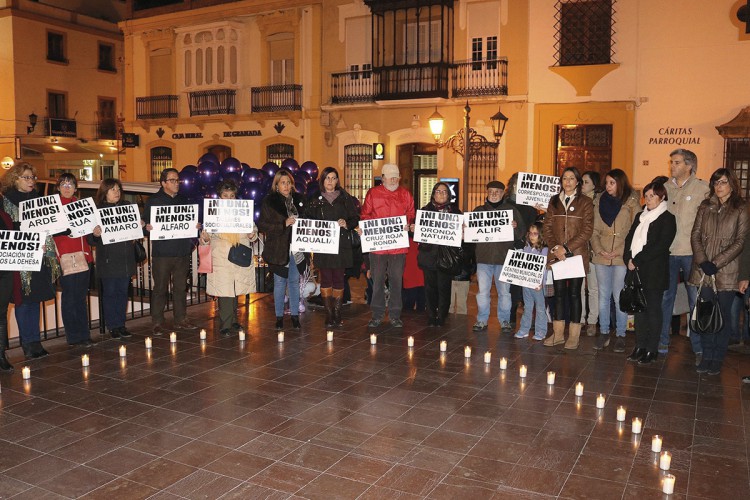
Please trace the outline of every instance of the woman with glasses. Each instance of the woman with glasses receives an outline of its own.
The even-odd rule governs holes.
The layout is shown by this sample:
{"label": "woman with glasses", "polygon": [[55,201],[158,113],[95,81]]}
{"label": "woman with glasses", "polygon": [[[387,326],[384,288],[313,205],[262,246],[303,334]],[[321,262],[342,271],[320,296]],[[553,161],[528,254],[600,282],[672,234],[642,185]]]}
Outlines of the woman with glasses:
{"label": "woman with glasses", "polygon": [[[87,296],[89,288],[90,276],[89,266],[93,261],[91,249],[86,237],[82,236],[72,237],[63,234],[54,237],[57,253],[63,267],[60,282],[62,290],[61,299],[61,313],[68,344],[72,346],[80,345],[84,347],[92,346],[88,320]],[[58,178],[57,187],[63,205],[76,201],[77,180],[75,176],[69,173],[64,173]],[[66,272],[64,264],[67,259],[71,264],[71,271]]]}
{"label": "woman with glasses", "polygon": [[739,263],[745,239],[750,229],[747,206],[741,196],[739,181],[732,170],[720,167],[711,176],[708,196],[699,206],[691,234],[691,244],[693,252],[693,261],[688,283],[693,286],[704,285],[701,294],[712,295],[710,279],[715,280],[715,285],[718,291],[718,301],[723,319],[723,326],[718,332],[711,334],[699,334],[703,353],[701,361],[696,370],[700,374],[719,375],[727,349],[731,327],[731,306],[738,289]]}
{"label": "woman with glasses", "polygon": [[352,243],[352,232],[359,222],[359,214],[353,198],[340,186],[338,171],[332,167],[327,167],[322,171],[319,182],[321,194],[310,201],[305,215],[311,219],[333,221],[337,223],[340,233],[338,254],[328,254],[318,253],[314,254],[314,263],[319,272],[320,282],[320,290],[326,310],[326,327],[343,326],[341,314],[345,280],[345,269],[352,266],[353,262]]}
{"label": "woman with glasses", "polygon": [[[40,358],[49,354],[41,344],[40,329],[40,305],[44,302],[55,298],[55,282],[61,274],[59,264],[55,254],[55,244],[51,235],[47,235],[44,244],[44,255],[40,271],[20,271],[20,295],[15,300],[15,312],[22,348],[26,359]],[[36,189],[36,175],[34,167],[27,163],[20,163],[10,168],[3,178],[3,208],[10,216],[16,230],[20,229],[20,205],[22,201],[30,200],[40,196]],[[2,337],[7,336],[7,326],[6,333]]]}

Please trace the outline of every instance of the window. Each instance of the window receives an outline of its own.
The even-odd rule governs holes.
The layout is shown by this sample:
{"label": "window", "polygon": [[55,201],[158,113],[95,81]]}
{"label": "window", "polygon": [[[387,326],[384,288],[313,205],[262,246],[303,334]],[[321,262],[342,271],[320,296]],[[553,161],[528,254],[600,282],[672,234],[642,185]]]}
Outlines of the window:
{"label": "window", "polygon": [[57,62],[67,63],[65,47],[65,35],[61,33],[51,32],[47,32],[47,60]]}
{"label": "window", "polygon": [[483,50],[483,41],[481,37],[477,37],[472,39],[471,57],[472,63],[472,70],[482,70]]}
{"label": "window", "polygon": [[487,69],[497,69],[498,47],[497,36],[491,36],[487,38],[487,44],[486,53]]}
{"label": "window", "polygon": [[265,161],[277,163],[280,167],[283,160],[290,158],[294,158],[294,146],[290,144],[279,143],[267,146],[267,160]]}
{"label": "window", "polygon": [[277,85],[294,84],[294,37],[293,33],[279,33],[268,37],[268,41],[270,65],[270,85]]}
{"label": "window", "polygon": [[370,144],[351,144],[344,147],[344,162],[345,180],[344,187],[348,193],[357,198],[363,203],[367,192],[373,185],[373,171],[372,167],[373,157],[373,146]]}
{"label": "window", "polygon": [[67,118],[67,96],[65,93],[53,92],[48,92],[48,100],[47,110],[49,118],[60,118],[62,119]]}
{"label": "window", "polygon": [[156,147],[151,149],[151,182],[159,182],[161,173],[165,169],[173,167],[172,156],[172,149],[168,147]]}
{"label": "window", "polygon": [[486,54],[483,50],[484,42],[481,37],[472,38],[471,54],[472,68],[473,71],[479,71],[483,69],[483,62],[486,62],[486,69],[497,69],[498,48],[497,43],[497,36],[490,36],[486,38]]}
{"label": "window", "polygon": [[740,191],[744,199],[750,196],[750,138],[741,137],[739,138],[729,138],[725,139],[725,168],[733,170],[737,176],[740,183]]}
{"label": "window", "polygon": [[114,46],[110,44],[102,43],[98,43],[98,70],[117,72],[114,64]]}
{"label": "window", "polygon": [[98,103],[98,112],[97,135],[97,139],[107,139],[112,140],[118,138],[117,129],[117,125],[115,115],[115,109],[116,107],[115,100],[111,98],[99,98]]}
{"label": "window", "polygon": [[216,85],[227,86],[237,86],[239,70],[238,66],[240,39],[240,31],[231,23],[221,23],[202,27],[176,30],[178,34],[178,50],[180,55],[178,59],[181,63],[181,79],[184,87],[197,90],[206,89],[215,89]]}
{"label": "window", "polygon": [[232,151],[230,147],[222,145],[215,145],[207,148],[205,153],[211,153],[215,155],[219,161],[219,162],[223,162],[226,158],[232,157]]}
{"label": "window", "polygon": [[440,21],[434,21],[430,22],[410,23],[405,26],[406,32],[406,44],[405,48],[406,64],[412,64],[434,62],[439,62],[441,59],[441,40],[442,34]]}
{"label": "window", "polygon": [[612,37],[614,33],[613,6],[617,0],[558,0],[556,18],[556,53],[557,61],[560,66],[577,65],[610,64],[613,53],[613,44]]}

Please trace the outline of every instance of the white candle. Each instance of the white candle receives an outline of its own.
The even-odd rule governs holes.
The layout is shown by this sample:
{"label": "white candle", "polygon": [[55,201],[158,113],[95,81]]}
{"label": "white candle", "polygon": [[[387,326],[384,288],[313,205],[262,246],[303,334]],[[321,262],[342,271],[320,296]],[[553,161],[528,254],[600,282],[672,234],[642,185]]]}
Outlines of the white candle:
{"label": "white candle", "polygon": [[662,489],[663,493],[668,494],[674,494],[675,479],[676,480],[675,476],[671,474],[666,474],[663,479],[663,485]]}
{"label": "white candle", "polygon": [[146,337],[144,341],[146,350],[147,349],[151,349],[152,347],[152,338],[150,337]]}
{"label": "white candle", "polygon": [[626,414],[626,410],[623,406],[619,406],[617,410],[616,418],[618,422],[624,422],[625,420]]}
{"label": "white candle", "polygon": [[503,370],[507,369],[507,359],[504,357],[502,357],[501,356],[499,365],[501,370]]}
{"label": "white candle", "polygon": [[600,393],[597,398],[596,401],[596,408],[600,409],[604,408],[605,404],[605,400],[606,402],[604,395]]}
{"label": "white candle", "polygon": [[519,369],[519,377],[521,378],[525,378],[527,375],[527,369],[526,365],[521,365]]}
{"label": "white candle", "polygon": [[547,374],[547,384],[550,385],[554,385],[556,375],[554,371],[548,371]]}
{"label": "white candle", "polygon": [[652,438],[651,451],[655,453],[659,453],[661,451],[662,445],[662,437],[658,435],[654,435]]}
{"label": "white candle", "polygon": [[414,347],[414,338],[413,336],[409,336],[407,340],[407,343],[408,347]]}
{"label": "white candle", "polygon": [[440,352],[446,352],[447,350],[447,342],[444,340],[440,342]]}
{"label": "white candle", "polygon": [[335,332],[328,330],[326,336],[328,342],[329,342],[333,341],[334,333]]}
{"label": "white candle", "polygon": [[241,341],[245,341],[246,337],[246,334],[244,330],[242,329],[241,328],[238,332],[238,339]]}
{"label": "white candle", "polygon": [[465,349],[465,353],[464,351],[465,358],[470,358],[471,356],[471,348],[470,346],[466,346]]}
{"label": "white candle", "polygon": [[491,353],[490,351],[486,351],[484,355],[484,361],[487,365],[488,364],[491,362]]}
{"label": "white candle", "polygon": [[370,337],[370,341],[371,345],[375,345],[377,342],[377,337],[375,334],[371,334]]}
{"label": "white candle", "polygon": [[578,382],[575,387],[575,396],[579,397],[583,396],[584,385],[580,382]]}
{"label": "white candle", "polygon": [[661,453],[660,458],[659,465],[660,469],[665,470],[669,470],[671,465],[671,455],[669,452],[665,451]]}
{"label": "white candle", "polygon": [[24,366],[22,369],[22,377],[25,381],[26,380],[30,379],[31,373],[31,371],[29,367],[28,366]]}
{"label": "white candle", "polygon": [[277,336],[279,344],[284,342],[284,332],[282,331],[280,332],[279,332]]}
{"label": "white candle", "polygon": [[640,418],[636,417],[632,419],[632,433],[635,434],[640,434],[642,431],[642,422]]}
{"label": "white candle", "polygon": [[170,335],[170,342],[172,343],[176,343],[177,339],[176,333],[175,332],[171,332]]}
{"label": "white candle", "polygon": [[81,361],[82,367],[88,367],[90,363],[89,358],[90,357],[86,354],[84,354],[83,356],[82,354]]}
{"label": "white candle", "polygon": [[125,345],[121,345],[119,348],[119,355],[121,358],[126,357],[127,353],[126,347]]}
{"label": "white candle", "polygon": [[200,340],[205,340],[207,337],[207,333],[205,329],[201,329],[200,332],[199,336]]}

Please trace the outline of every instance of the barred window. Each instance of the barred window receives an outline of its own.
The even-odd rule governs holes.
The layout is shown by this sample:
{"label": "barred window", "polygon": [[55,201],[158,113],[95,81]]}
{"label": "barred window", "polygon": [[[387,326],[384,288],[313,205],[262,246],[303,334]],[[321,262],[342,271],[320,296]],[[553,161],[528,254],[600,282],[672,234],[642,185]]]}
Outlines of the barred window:
{"label": "barred window", "polygon": [[151,149],[151,182],[159,182],[161,173],[165,169],[173,167],[172,156],[172,149],[168,147],[156,147]]}
{"label": "barred window", "polygon": [[290,158],[294,158],[294,146],[290,144],[279,143],[267,146],[267,162],[273,162],[280,166],[284,160]]}
{"label": "barred window", "polygon": [[556,7],[557,11],[555,16],[556,40],[555,46],[557,63],[561,66],[578,65],[609,64],[614,54],[613,47],[615,0],[558,0]]}
{"label": "barred window", "polygon": [[345,181],[344,187],[348,193],[363,202],[368,189],[373,186],[373,170],[372,166],[373,158],[373,146],[370,144],[351,144],[344,147],[344,159]]}
{"label": "barred window", "polygon": [[746,200],[750,194],[750,138],[730,138],[725,140],[725,168],[732,170],[737,176],[740,183],[740,190],[742,195]]}

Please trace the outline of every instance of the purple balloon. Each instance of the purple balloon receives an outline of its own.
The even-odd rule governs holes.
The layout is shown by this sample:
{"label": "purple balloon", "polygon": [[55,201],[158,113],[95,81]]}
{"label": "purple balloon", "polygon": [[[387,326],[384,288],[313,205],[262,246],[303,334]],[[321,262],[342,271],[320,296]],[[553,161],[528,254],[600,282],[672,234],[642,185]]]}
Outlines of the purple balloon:
{"label": "purple balloon", "polygon": [[317,165],[312,161],[305,161],[300,167],[300,169],[308,173],[312,180],[316,180],[319,174],[319,170]]}
{"label": "purple balloon", "polygon": [[242,181],[241,174],[238,172],[228,172],[223,174],[221,178],[223,182],[224,181],[230,181],[234,183],[238,188],[242,185]]}
{"label": "purple balloon", "polygon": [[254,205],[257,207],[254,212],[254,222],[258,223],[256,222],[259,220],[260,216],[260,208],[258,207],[259,203]]}
{"label": "purple balloon", "polygon": [[200,163],[209,162],[216,164],[218,166],[220,163],[218,159],[215,154],[211,153],[206,153],[200,157],[197,163],[200,164]]}
{"label": "purple balloon", "polygon": [[261,183],[264,179],[264,175],[263,171],[255,168],[249,168],[245,174],[244,170],[242,178],[245,183]]}
{"label": "purple balloon", "polygon": [[180,191],[184,194],[188,196],[192,194],[197,194],[199,190],[197,180],[197,174],[191,170],[184,169],[179,173],[180,187]]}
{"label": "purple balloon", "polygon": [[261,170],[269,177],[272,178],[276,173],[279,169],[279,167],[276,163],[272,162],[266,162],[268,163],[264,164]]}
{"label": "purple balloon", "polygon": [[304,171],[300,170],[299,170],[293,173],[293,175],[295,179],[295,181],[301,181],[305,183],[305,184],[309,184],[311,180],[311,179],[308,173]]}
{"label": "purple balloon", "polygon": [[303,181],[298,180],[296,181],[295,182],[295,188],[297,192],[302,193],[306,193],[307,188],[307,184]]}
{"label": "purple balloon", "polygon": [[241,194],[243,199],[252,199],[259,203],[261,196],[262,198],[263,190],[261,184],[254,182],[246,184],[242,189]]}
{"label": "purple balloon", "polygon": [[220,166],[220,171],[222,174],[229,173],[240,173],[242,167],[241,162],[237,159],[232,157],[228,157],[222,162]]}
{"label": "purple balloon", "polygon": [[316,182],[312,182],[307,185],[307,189],[306,193],[308,197],[312,197],[320,194],[320,188],[318,183]]}
{"label": "purple balloon", "polygon": [[185,165],[180,172],[190,172],[197,173],[197,167],[194,165]]}
{"label": "purple balloon", "polygon": [[281,164],[281,168],[284,168],[288,170],[293,173],[297,171],[299,169],[299,165],[297,161],[295,159],[291,158],[286,158],[288,159],[283,160]]}
{"label": "purple balloon", "polygon": [[210,186],[214,186],[217,182],[219,178],[219,169],[218,165],[210,162],[203,162],[198,165],[198,180],[202,186],[206,187]]}
{"label": "purple balloon", "polygon": [[242,179],[243,182],[245,182],[245,178],[250,170],[250,168],[248,164],[242,163],[240,172]]}
{"label": "purple balloon", "polygon": [[214,186],[207,188],[204,193],[204,198],[207,199],[219,199],[219,195],[217,191],[215,186]]}

